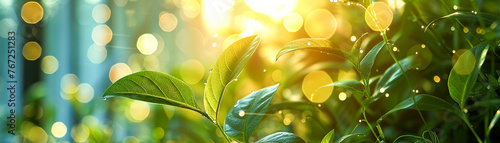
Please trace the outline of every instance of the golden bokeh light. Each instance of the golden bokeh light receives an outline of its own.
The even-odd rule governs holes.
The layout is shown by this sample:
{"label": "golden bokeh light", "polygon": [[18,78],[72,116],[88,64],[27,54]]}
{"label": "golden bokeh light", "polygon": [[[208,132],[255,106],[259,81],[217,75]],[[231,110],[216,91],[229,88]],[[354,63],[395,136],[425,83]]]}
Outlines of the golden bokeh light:
{"label": "golden bokeh light", "polygon": [[104,23],[109,20],[109,19],[111,15],[111,11],[109,7],[107,5],[103,4],[99,4],[94,7],[92,11],[92,16],[94,20],[98,23]]}
{"label": "golden bokeh light", "polygon": [[67,128],[65,124],[61,122],[56,122],[52,125],[51,129],[51,133],[55,136],[53,137],[60,138],[61,138],[65,136],[67,132]]}
{"label": "golden bokeh light", "polygon": [[61,89],[65,92],[63,93],[70,94],[75,94],[78,90],[77,86],[79,85],[79,81],[78,77],[74,74],[67,74],[63,76],[61,80]]}
{"label": "golden bokeh light", "polygon": [[149,114],[150,110],[148,103],[142,101],[134,100],[131,104],[129,108],[129,113],[132,118],[131,119],[132,122],[140,122],[147,118]]}
{"label": "golden bokeh light", "polygon": [[22,7],[21,12],[21,16],[24,21],[29,24],[35,24],[39,22],[43,17],[44,11],[41,5],[37,2],[33,1],[28,1],[30,2],[26,2]]}
{"label": "golden bokeh light", "polygon": [[404,8],[405,2],[402,0],[387,0],[388,5],[392,8],[392,10],[400,9]]}
{"label": "golden bokeh light", "polygon": [[94,90],[90,84],[86,83],[81,83],[83,84],[78,85],[77,90],[78,88],[78,93],[76,97],[77,101],[81,103],[87,103],[91,101],[93,99],[94,95]]}
{"label": "golden bokeh light", "polygon": [[181,8],[183,13],[186,17],[190,19],[194,18],[200,14],[201,10],[201,6],[199,2],[195,0],[184,0],[182,1],[181,2],[182,8]]}
{"label": "golden bokeh light", "polygon": [[465,50],[463,54],[461,54],[459,58],[455,64],[453,68],[453,71],[460,75],[466,75],[471,73],[474,69],[476,63],[476,59],[474,55],[471,51],[467,50]]}
{"label": "golden bokeh light", "polygon": [[174,30],[177,26],[178,20],[176,17],[176,16],[171,13],[166,12],[162,12],[160,15],[159,20],[159,25],[162,30],[166,32],[170,32]]}
{"label": "golden bokeh light", "polygon": [[154,53],[158,47],[158,42],[156,38],[152,34],[146,33],[147,34],[143,34],[138,38],[137,43],[136,45],[138,50],[143,54],[146,55],[150,55]]}
{"label": "golden bokeh light", "polygon": [[59,63],[57,59],[53,56],[46,56],[42,59],[41,66],[42,71],[46,74],[52,74],[57,71],[58,67],[59,67]]}
{"label": "golden bokeh light", "polygon": [[47,134],[43,128],[36,126],[29,129],[28,136],[27,136],[30,141],[36,143],[46,143],[48,139],[48,135]]}
{"label": "golden bokeh light", "polygon": [[28,60],[33,61],[38,59],[41,55],[42,50],[40,45],[37,42],[31,41],[25,44],[22,51],[24,57]]}
{"label": "golden bokeh light", "polygon": [[113,34],[112,30],[106,25],[97,25],[99,26],[95,26],[92,32],[92,38],[95,43],[99,45],[105,45],[109,43],[112,40]]}
{"label": "golden bokeh light", "polygon": [[282,71],[280,70],[276,70],[272,72],[272,77],[273,81],[278,82],[280,82],[282,77]]}
{"label": "golden bokeh light", "polygon": [[287,31],[292,32],[296,32],[302,27],[303,23],[303,19],[300,14],[293,12],[295,13],[291,13],[284,17],[283,24]]}
{"label": "golden bokeh light", "polygon": [[422,70],[428,67],[430,64],[432,60],[433,56],[429,48],[426,48],[424,44],[420,45],[416,45],[409,49],[407,53],[407,56],[416,56],[415,60],[417,61],[412,63],[410,66],[410,68],[420,70]]}
{"label": "golden bokeh light", "polygon": [[341,101],[345,101],[347,97],[346,93],[342,92],[341,92],[338,97],[339,97],[340,102]]}
{"label": "golden bokeh light", "polygon": [[322,38],[329,39],[335,32],[337,28],[337,22],[335,18],[328,10],[324,9],[317,9],[308,14],[306,18],[304,27],[308,35],[312,38]]}
{"label": "golden bokeh light", "polygon": [[295,10],[298,4],[298,0],[271,0],[273,1],[265,0],[245,0],[245,2],[253,11],[264,14],[270,17],[274,20],[277,21],[281,20],[283,17]]}
{"label": "golden bokeh light", "polygon": [[89,48],[87,52],[87,57],[91,62],[95,64],[99,64],[103,62],[106,59],[107,55],[107,51],[105,47],[101,45],[93,44],[89,47]]}
{"label": "golden bokeh light", "polygon": [[71,130],[71,136],[75,142],[83,142],[87,141],[88,138],[90,133],[89,130],[89,128],[83,124],[80,124],[73,126]]}
{"label": "golden bokeh light", "polygon": [[128,2],[128,0],[114,0],[115,5],[119,7],[121,7],[125,6]]}
{"label": "golden bokeh light", "polygon": [[109,78],[112,83],[116,82],[118,80],[123,77],[132,73],[131,69],[130,68],[127,64],[123,63],[117,63],[112,66],[109,72]]}
{"label": "golden bokeh light", "polygon": [[293,114],[289,113],[285,115],[283,120],[283,124],[287,126],[289,125],[294,121],[295,117]]}
{"label": "golden bokeh light", "polygon": [[439,76],[435,75],[433,78],[434,82],[439,83],[441,79],[440,78]]}
{"label": "golden bokeh light", "polygon": [[223,48],[224,50],[228,47],[233,43],[238,40],[242,38],[243,37],[239,34],[235,34],[231,35],[224,40],[223,44]]}
{"label": "golden bokeh light", "polygon": [[389,27],[393,20],[394,15],[393,14],[392,10],[390,8],[386,3],[382,2],[375,2],[368,6],[366,11],[365,12],[365,21],[370,28],[375,31],[383,31]]}
{"label": "golden bokeh light", "polygon": [[183,80],[184,81],[189,84],[195,84],[199,82],[203,77],[204,75],[204,71],[205,71],[203,66],[199,61],[195,60],[188,60],[183,63],[180,70],[180,73]]}
{"label": "golden bokeh light", "polygon": [[316,103],[322,103],[326,101],[331,95],[334,87],[332,86],[322,87],[329,84],[332,84],[333,82],[330,76],[324,71],[318,70],[319,71],[314,71],[306,75],[302,83],[302,90],[304,94],[311,102]]}

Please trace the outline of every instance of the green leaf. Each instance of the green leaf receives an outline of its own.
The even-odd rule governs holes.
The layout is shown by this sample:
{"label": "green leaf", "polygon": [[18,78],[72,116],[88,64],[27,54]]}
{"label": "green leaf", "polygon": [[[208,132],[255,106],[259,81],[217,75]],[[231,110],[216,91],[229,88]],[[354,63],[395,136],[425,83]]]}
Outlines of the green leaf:
{"label": "green leaf", "polygon": [[[369,79],[370,75],[371,69],[375,61],[375,59],[381,49],[385,46],[385,42],[382,41],[376,45],[369,51],[361,61],[360,64],[360,71],[361,77],[364,81],[364,79]],[[366,84],[368,84],[367,82]]]}
{"label": "green leaf", "polygon": [[482,13],[476,14],[468,12],[456,12],[439,18],[432,21],[427,25],[424,31],[425,33],[429,27],[433,24],[441,20],[445,19],[456,18],[473,19],[483,20],[490,23],[495,21],[499,19],[499,17],[498,16],[486,13]]}
{"label": "green leaf", "polygon": [[478,73],[485,59],[488,49],[489,45],[485,43],[482,43],[463,53],[459,58],[455,64],[449,76],[448,85],[449,90],[451,98],[458,103],[461,109],[464,107],[465,101],[468,98],[471,91],[475,84],[477,79]]}
{"label": "green leaf", "polygon": [[247,142],[249,138],[258,126],[263,118],[273,97],[277,90],[279,84],[271,86],[252,93],[249,95],[237,101],[237,102],[227,115],[225,119],[225,131],[228,136],[237,141],[242,142]]}
{"label": "green leaf", "polygon": [[222,53],[212,69],[207,81],[204,92],[204,106],[207,113],[211,120],[217,122],[218,114],[224,91],[227,85],[236,79],[247,62],[255,51],[260,41],[260,37],[256,35],[243,38],[237,41],[232,44]]}
{"label": "green leaf", "polygon": [[323,88],[330,87],[340,87],[354,94],[356,99],[360,102],[364,93],[364,86],[361,82],[352,80],[345,80],[343,81],[336,81],[333,83],[322,86],[315,90],[315,91],[313,94],[314,96],[316,92]]}
{"label": "green leaf", "polygon": [[349,55],[343,47],[337,45],[326,39],[318,38],[303,38],[305,39],[300,39],[292,41],[283,46],[276,56],[276,60],[277,60],[283,55],[290,52],[300,50],[315,50],[326,53],[327,54],[337,56],[343,58],[348,59]]}
{"label": "green leaf", "polygon": [[360,56],[360,45],[362,41],[362,39],[364,39],[368,33],[365,33],[359,37],[356,41],[351,49],[350,55],[350,59],[351,61],[356,67],[359,66]]}
{"label": "green leaf", "polygon": [[286,143],[305,143],[305,141],[298,136],[292,133],[286,132],[276,132],[261,139],[256,142],[257,143],[273,142]]}
{"label": "green leaf", "polygon": [[168,105],[171,105],[183,108],[185,108],[204,114],[201,110],[197,105],[195,99],[192,89],[190,88],[188,84],[170,75],[159,72],[151,71],[143,71],[135,73],[126,76],[120,79],[107,88],[103,95],[103,98],[117,97],[125,97],[137,100]]}
{"label": "green leaf", "polygon": [[488,128],[488,135],[490,132],[493,128],[496,123],[500,118],[500,109],[498,110],[497,110],[495,115],[491,121]]}
{"label": "green leaf", "polygon": [[326,135],[325,135],[321,142],[322,143],[333,143],[334,141],[334,137],[335,133],[334,135],[334,129],[333,129]]}
{"label": "green leaf", "polygon": [[416,109],[416,104],[420,110],[429,111],[435,111],[444,110],[455,114],[462,118],[464,115],[461,111],[454,106],[443,100],[437,97],[430,95],[424,94],[420,94],[422,95],[416,95],[415,97],[415,101],[414,103],[413,97],[411,97],[401,102],[392,109],[386,113],[377,120],[377,124],[386,116],[394,112],[405,109]]}
{"label": "green leaf", "polygon": [[[400,86],[400,82],[405,80],[404,79],[404,73],[408,72],[413,62],[415,62],[415,56],[411,56],[399,61],[400,64],[404,71],[402,71],[400,67],[395,63],[388,68],[377,83],[375,87],[375,91],[373,93],[373,97],[372,95],[373,100],[375,100],[379,98],[392,89]],[[383,89],[384,93],[380,93],[380,89]]]}
{"label": "green leaf", "polygon": [[360,133],[355,133],[357,134],[350,134],[343,136],[335,141],[335,143],[354,142],[364,142],[368,141],[368,139],[365,135]]}

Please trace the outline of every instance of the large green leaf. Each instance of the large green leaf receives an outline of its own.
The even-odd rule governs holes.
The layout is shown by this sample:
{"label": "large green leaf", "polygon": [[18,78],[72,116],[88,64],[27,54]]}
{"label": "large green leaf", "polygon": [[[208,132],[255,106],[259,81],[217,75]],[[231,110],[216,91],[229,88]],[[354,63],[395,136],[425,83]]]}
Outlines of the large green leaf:
{"label": "large green leaf", "polygon": [[236,79],[242,70],[244,66],[253,54],[259,44],[260,40],[259,36],[256,35],[243,38],[237,41],[232,44],[222,53],[212,69],[207,81],[204,92],[204,106],[206,111],[208,115],[213,121],[217,121],[217,118],[224,91],[228,84]]}
{"label": "large green leaf", "polygon": [[225,119],[225,131],[228,136],[237,141],[242,142],[247,142],[249,138],[258,126],[263,118],[274,95],[279,85],[279,84],[272,86],[253,92],[249,95],[237,101],[237,102],[227,115]]}
{"label": "large green leaf", "polygon": [[437,97],[430,95],[424,94],[420,94],[422,95],[417,95],[415,96],[415,100],[413,100],[413,96],[401,102],[392,109],[386,113],[377,120],[377,124],[386,116],[394,112],[405,109],[417,109],[417,105],[419,110],[430,111],[438,111],[442,110],[450,112],[455,114],[462,118],[462,119],[465,118],[463,113],[458,109],[454,106],[443,100]]}
{"label": "large green leaf", "polygon": [[477,79],[478,73],[485,59],[488,49],[489,45],[485,43],[482,43],[463,53],[459,58],[455,64],[449,76],[448,83],[449,92],[452,99],[456,101],[459,105],[461,109],[464,107],[465,101],[468,98],[471,91],[475,84]]}
{"label": "large green leaf", "polygon": [[335,133],[334,135],[334,129],[333,129],[326,135],[325,135],[321,142],[322,143],[333,143],[334,141],[334,137]]}
{"label": "large green leaf", "polygon": [[305,143],[305,141],[298,136],[292,133],[286,132],[276,132],[261,139],[256,142],[257,143],[273,142],[286,143]]}
{"label": "large green leaf", "polygon": [[[401,86],[400,82],[405,80],[404,79],[404,73],[408,72],[410,69],[410,67],[415,60],[415,56],[411,56],[399,61],[399,62],[404,71],[402,71],[400,67],[395,63],[388,68],[377,83],[375,87],[375,91],[373,93],[373,97],[371,97],[375,100],[379,98],[396,87],[400,87]],[[380,89],[382,89],[383,93],[382,93]]]}
{"label": "large green leaf", "polygon": [[276,60],[277,60],[283,55],[290,52],[300,50],[315,50],[331,55],[337,56],[343,58],[348,59],[349,55],[344,48],[333,43],[329,40],[320,38],[303,38],[305,39],[300,39],[292,41],[283,46],[276,56]]}
{"label": "large green leaf", "polygon": [[170,105],[190,109],[199,113],[204,114],[198,106],[197,106],[192,89],[184,82],[170,75],[159,72],[151,71],[142,71],[140,72],[134,73],[126,76],[120,79],[111,85],[103,94],[103,98],[117,97],[125,97],[133,99],[138,100],[155,103]]}
{"label": "large green leaf", "polygon": [[492,130],[494,126],[500,118],[500,109],[496,111],[496,113],[490,123],[488,127],[487,133],[489,136],[490,131]]}
{"label": "large green leaf", "polygon": [[500,19],[498,16],[486,13],[481,13],[477,14],[468,12],[456,12],[439,18],[432,21],[427,25],[424,31],[425,33],[430,26],[439,21],[445,19],[455,18],[468,19],[476,19],[483,20],[487,22],[493,22],[499,19]]}
{"label": "large green leaf", "polygon": [[[371,69],[375,61],[375,59],[381,49],[385,46],[385,42],[382,41],[373,47],[365,56],[361,61],[360,64],[360,74],[362,79],[369,79],[370,75]],[[368,84],[367,82],[366,84]]]}
{"label": "large green leaf", "polygon": [[342,81],[336,81],[333,83],[322,86],[315,90],[316,91],[312,94],[314,95],[317,93],[315,92],[321,91],[322,88],[331,87],[340,87],[346,90],[351,92],[358,101],[361,101],[364,93],[364,86],[361,82],[352,80],[346,80]]}

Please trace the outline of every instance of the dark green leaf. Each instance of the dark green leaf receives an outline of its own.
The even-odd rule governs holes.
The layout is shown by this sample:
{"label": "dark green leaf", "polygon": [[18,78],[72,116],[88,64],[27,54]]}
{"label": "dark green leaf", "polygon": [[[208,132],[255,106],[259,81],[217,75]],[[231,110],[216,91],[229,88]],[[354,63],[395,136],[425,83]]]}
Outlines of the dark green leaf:
{"label": "dark green leaf", "polygon": [[493,22],[499,19],[499,17],[491,14],[483,13],[476,14],[468,12],[456,12],[439,18],[432,21],[427,25],[424,31],[424,32],[433,24],[441,20],[446,19],[453,18],[457,18],[474,19],[483,20],[487,22]]}
{"label": "dark green leaf", "polygon": [[[382,41],[373,47],[365,56],[361,61],[360,64],[360,69],[361,78],[364,79],[369,79],[370,75],[371,69],[375,61],[375,59],[381,49],[385,46],[385,42]],[[368,84],[367,82],[366,84]]]}
{"label": "dark green leaf", "polygon": [[237,41],[232,44],[222,53],[217,61],[214,66],[208,78],[204,93],[204,106],[206,111],[208,115],[213,121],[217,121],[217,118],[224,91],[226,87],[229,83],[233,81],[237,78],[244,66],[253,54],[259,44],[260,40],[259,36],[256,35],[243,38]]}
{"label": "dark green leaf", "polygon": [[103,94],[103,98],[117,97],[125,97],[133,99],[138,100],[149,102],[175,106],[189,109],[203,114],[203,113],[196,103],[192,89],[184,82],[170,75],[158,72],[152,71],[143,71],[135,73],[126,76],[120,79],[111,85]]}
{"label": "dark green leaf", "polygon": [[455,64],[449,76],[448,85],[449,90],[451,98],[459,104],[461,109],[464,107],[465,101],[468,98],[471,91],[475,84],[477,79],[478,73],[485,59],[488,49],[489,45],[485,43],[482,43],[463,53],[459,58]]}
{"label": "dark green leaf", "polygon": [[273,142],[286,143],[305,143],[305,141],[298,136],[292,133],[286,132],[276,132],[261,139],[256,142],[257,143]]}
{"label": "dark green leaf", "polygon": [[[410,66],[415,60],[415,56],[411,56],[399,61],[400,64],[404,71],[402,71],[400,67],[395,63],[390,67],[386,70],[380,79],[377,83],[375,87],[375,91],[373,93],[373,97],[371,97],[375,100],[379,98],[392,89],[401,85],[400,82],[405,80],[404,79],[404,73],[408,72],[410,70]],[[384,91],[383,93],[379,92],[382,90],[379,89],[383,89],[382,91]]]}
{"label": "dark green leaf", "polygon": [[343,47],[334,44],[330,41],[326,39],[316,38],[303,38],[305,39],[300,39],[292,41],[283,46],[276,56],[276,60],[277,60],[283,55],[290,52],[300,50],[315,50],[343,58],[348,59],[349,55]]}
{"label": "dark green leaf", "polygon": [[249,138],[258,126],[263,118],[272,99],[279,85],[279,84],[271,86],[252,93],[249,95],[237,101],[237,102],[227,115],[225,119],[225,131],[228,136],[237,141],[242,142],[247,142]]}
{"label": "dark green leaf", "polygon": [[333,129],[326,135],[325,135],[321,142],[322,143],[332,143],[334,142],[334,138],[335,134],[334,133],[334,129]]}
{"label": "dark green leaf", "polygon": [[386,113],[377,120],[377,124],[378,123],[386,116],[394,112],[405,109],[416,109],[416,104],[420,110],[431,111],[437,111],[444,110],[455,114],[459,116],[460,117],[464,117],[464,116],[461,111],[454,106],[443,100],[434,96],[430,95],[423,94],[421,95],[416,95],[415,97],[415,101],[414,103],[413,97],[411,97],[403,101],[397,105],[392,109]]}

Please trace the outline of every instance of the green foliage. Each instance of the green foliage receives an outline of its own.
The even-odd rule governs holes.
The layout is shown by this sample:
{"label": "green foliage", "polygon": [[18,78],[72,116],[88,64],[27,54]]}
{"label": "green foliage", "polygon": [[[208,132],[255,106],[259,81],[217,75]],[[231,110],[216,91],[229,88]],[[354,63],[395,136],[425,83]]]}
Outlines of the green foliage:
{"label": "green foliage", "polygon": [[[360,64],[359,70],[361,78],[366,80],[367,81],[369,79],[372,67],[375,62],[375,58],[376,58],[380,50],[385,46],[385,42],[380,42],[369,51],[361,61]],[[368,82],[363,83],[366,84],[368,84]]]}
{"label": "green foliage", "polygon": [[463,54],[460,57],[450,73],[448,84],[449,91],[452,98],[454,100],[459,104],[460,108],[464,108],[465,100],[469,97],[470,93],[476,82],[479,71],[486,57],[489,45],[485,43],[481,43],[469,51],[467,51]]}
{"label": "green foliage", "polygon": [[250,36],[241,39],[237,41],[232,44],[222,53],[211,71],[206,84],[204,94],[204,106],[206,111],[208,115],[212,120],[217,122],[217,116],[218,116],[221,104],[226,86],[236,79],[241,72],[244,66],[255,51],[260,42],[260,36]]}
{"label": "green foliage", "polygon": [[203,113],[196,103],[192,89],[184,82],[170,75],[158,72],[152,71],[142,71],[124,77],[120,79],[110,86],[103,94],[103,98],[117,97],[123,97],[155,103],[175,106],[192,110],[201,113]]}
{"label": "green foliage", "polygon": [[292,133],[286,132],[276,132],[261,139],[256,142],[257,143],[273,142],[288,143],[305,143],[305,141],[303,139],[296,135]]}
{"label": "green foliage", "polygon": [[292,41],[283,46],[276,56],[276,60],[278,60],[281,56],[286,54],[287,53],[299,50],[314,50],[319,51],[323,53],[339,57],[348,59],[349,55],[344,48],[333,43],[330,40],[318,38],[303,38],[305,39],[300,39]]}
{"label": "green foliage", "polygon": [[322,143],[333,143],[334,141],[334,134],[335,136],[334,131],[334,129],[332,129],[329,133],[325,135],[321,142]]}
{"label": "green foliage", "polygon": [[230,110],[225,119],[225,131],[228,136],[237,141],[242,142],[248,142],[249,138],[258,126],[263,118],[273,97],[277,90],[278,85],[274,85],[251,93],[251,94],[237,101],[233,108]]}

